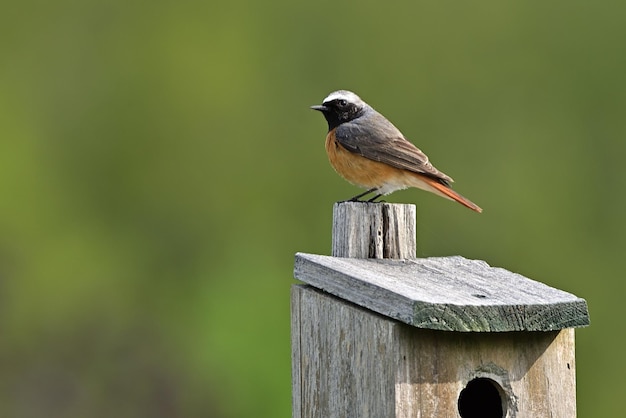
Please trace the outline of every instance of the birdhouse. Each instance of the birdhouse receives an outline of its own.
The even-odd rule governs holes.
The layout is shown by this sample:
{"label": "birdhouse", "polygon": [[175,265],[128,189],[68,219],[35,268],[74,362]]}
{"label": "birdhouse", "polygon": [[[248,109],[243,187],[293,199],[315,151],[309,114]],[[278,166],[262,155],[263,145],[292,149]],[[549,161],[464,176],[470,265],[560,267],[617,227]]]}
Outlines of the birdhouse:
{"label": "birdhouse", "polygon": [[293,417],[303,418],[390,417],[482,417],[554,417],[571,418],[576,416],[574,328],[589,325],[586,300],[501,268],[491,267],[486,262],[457,256],[425,258],[415,258],[415,206],[381,203],[343,202],[334,206],[332,256],[297,253],[295,261],[295,277],[306,284],[293,285],[291,306],[292,344]]}

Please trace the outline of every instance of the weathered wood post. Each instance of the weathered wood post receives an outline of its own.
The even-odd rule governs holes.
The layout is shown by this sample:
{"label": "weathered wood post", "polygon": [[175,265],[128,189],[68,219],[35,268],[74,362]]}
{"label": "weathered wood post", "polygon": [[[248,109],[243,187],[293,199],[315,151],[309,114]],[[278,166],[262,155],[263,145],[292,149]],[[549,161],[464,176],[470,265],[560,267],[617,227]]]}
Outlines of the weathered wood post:
{"label": "weathered wood post", "polygon": [[585,300],[500,268],[490,267],[487,263],[458,256],[415,259],[415,206],[378,203],[345,202],[334,206],[332,256],[297,253],[295,263],[295,277],[308,284],[292,286],[292,365],[294,418],[479,417],[536,417],[571,418],[576,416],[574,328],[589,325],[589,317]]}

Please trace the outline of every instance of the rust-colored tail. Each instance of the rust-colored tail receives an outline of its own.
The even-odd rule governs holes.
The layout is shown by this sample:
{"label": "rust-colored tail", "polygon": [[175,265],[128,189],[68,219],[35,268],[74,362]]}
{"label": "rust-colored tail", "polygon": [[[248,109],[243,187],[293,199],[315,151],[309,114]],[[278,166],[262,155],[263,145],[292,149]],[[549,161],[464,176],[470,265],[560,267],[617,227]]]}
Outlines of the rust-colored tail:
{"label": "rust-colored tail", "polygon": [[457,202],[472,210],[482,214],[482,208],[472,202],[468,199],[459,194],[447,186],[431,178],[422,176],[421,180],[428,184],[428,185],[434,189],[434,192]]}

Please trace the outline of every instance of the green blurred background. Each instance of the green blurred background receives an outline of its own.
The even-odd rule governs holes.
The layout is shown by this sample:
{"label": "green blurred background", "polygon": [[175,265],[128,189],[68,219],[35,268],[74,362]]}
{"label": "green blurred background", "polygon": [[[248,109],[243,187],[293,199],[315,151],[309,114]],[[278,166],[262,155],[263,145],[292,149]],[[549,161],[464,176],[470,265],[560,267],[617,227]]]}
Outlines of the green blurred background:
{"label": "green blurred background", "polygon": [[337,88],[351,89],[387,116],[445,172],[457,179],[456,189],[485,208],[482,215],[418,190],[396,192],[387,201],[418,204],[418,256],[460,255],[481,259],[588,299],[593,326],[577,331],[578,408],[580,417],[615,417],[626,389],[625,330],[621,316],[624,295],[626,111],[626,7],[623,2],[482,2],[478,3],[290,1],[56,1],[2,2],[0,27],[0,417],[289,417],[291,413],[289,297],[295,251],[329,254],[332,204],[359,192],[332,172],[323,149],[326,124],[321,115],[308,109]]}

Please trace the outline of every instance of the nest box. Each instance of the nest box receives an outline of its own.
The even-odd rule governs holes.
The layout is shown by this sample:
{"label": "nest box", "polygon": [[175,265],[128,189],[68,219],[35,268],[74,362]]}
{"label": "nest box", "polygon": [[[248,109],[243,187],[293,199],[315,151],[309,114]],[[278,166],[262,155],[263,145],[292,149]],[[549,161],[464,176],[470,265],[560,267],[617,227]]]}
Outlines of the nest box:
{"label": "nest box", "polygon": [[334,206],[332,256],[297,253],[295,263],[295,277],[306,284],[293,285],[291,306],[292,342],[293,418],[478,417],[551,417],[571,418],[576,416],[574,328],[589,325],[587,305],[584,299],[478,260],[471,260],[458,256],[415,259],[415,206],[379,203],[344,202]]}

